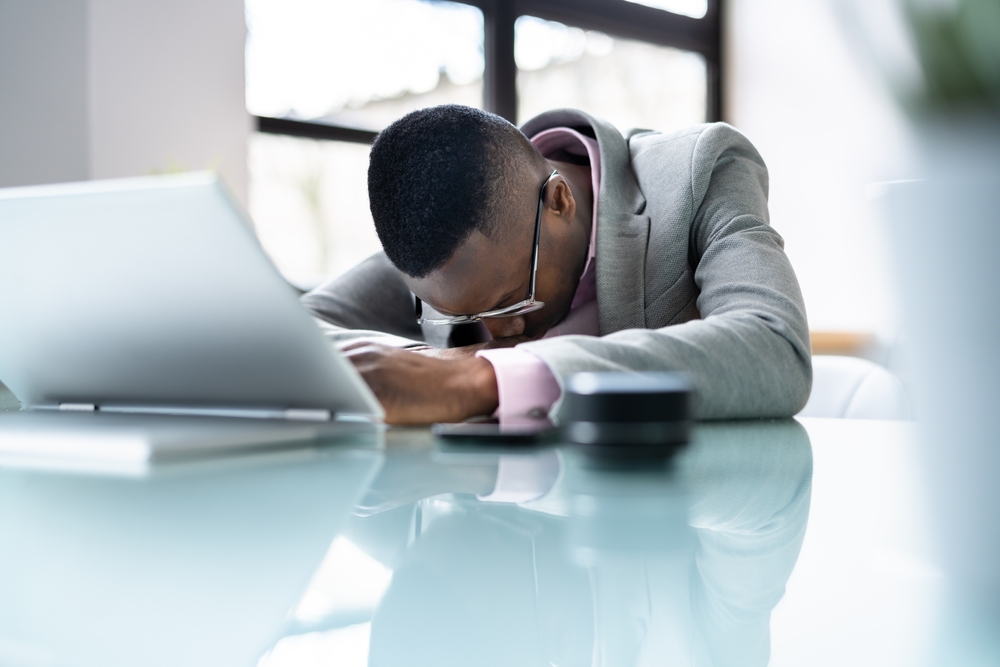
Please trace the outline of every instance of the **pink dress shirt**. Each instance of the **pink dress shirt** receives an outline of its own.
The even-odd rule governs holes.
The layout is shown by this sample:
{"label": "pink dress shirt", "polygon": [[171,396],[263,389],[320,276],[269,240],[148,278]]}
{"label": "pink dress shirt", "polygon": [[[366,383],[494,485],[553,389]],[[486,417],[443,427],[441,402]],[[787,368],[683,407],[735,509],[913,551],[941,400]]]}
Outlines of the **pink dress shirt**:
{"label": "pink dress shirt", "polygon": [[[600,155],[597,141],[569,128],[559,127],[546,130],[532,137],[531,141],[546,158],[555,159],[559,152],[588,157],[591,169],[593,198],[593,218],[588,256],[569,312],[564,320],[545,334],[544,338],[572,334],[598,336],[599,330],[596,295],[596,270],[595,266],[597,206],[600,178]],[[525,416],[540,417],[545,415],[560,396],[561,390],[552,372],[541,359],[527,351],[517,348],[482,350],[476,354],[492,363],[497,378],[499,401],[497,415],[502,422],[513,421]]]}

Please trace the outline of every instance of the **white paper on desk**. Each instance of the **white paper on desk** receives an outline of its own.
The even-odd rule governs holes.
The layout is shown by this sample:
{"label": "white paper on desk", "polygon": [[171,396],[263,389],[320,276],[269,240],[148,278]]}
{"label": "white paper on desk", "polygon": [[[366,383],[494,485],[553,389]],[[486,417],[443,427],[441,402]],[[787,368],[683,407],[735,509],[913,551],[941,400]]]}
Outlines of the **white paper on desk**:
{"label": "white paper on desk", "polygon": [[4,414],[0,419],[0,466],[141,474],[155,461],[175,460],[216,454],[244,452],[268,446],[294,446],[317,438],[326,430],[323,425],[252,419],[231,419],[108,414],[81,414],[34,411]]}

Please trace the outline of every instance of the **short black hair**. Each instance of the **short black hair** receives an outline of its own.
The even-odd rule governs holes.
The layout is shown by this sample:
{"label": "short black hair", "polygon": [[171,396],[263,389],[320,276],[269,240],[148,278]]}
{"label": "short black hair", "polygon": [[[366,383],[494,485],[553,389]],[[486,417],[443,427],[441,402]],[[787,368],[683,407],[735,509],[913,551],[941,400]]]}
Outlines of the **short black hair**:
{"label": "short black hair", "polygon": [[501,117],[481,110],[459,105],[442,105],[412,112],[394,122],[378,135],[371,148],[368,181],[370,208],[378,235],[388,258],[401,272],[419,279],[444,265],[459,246],[476,230],[494,239],[503,218],[503,202],[517,183],[517,171],[543,158],[516,127]]}

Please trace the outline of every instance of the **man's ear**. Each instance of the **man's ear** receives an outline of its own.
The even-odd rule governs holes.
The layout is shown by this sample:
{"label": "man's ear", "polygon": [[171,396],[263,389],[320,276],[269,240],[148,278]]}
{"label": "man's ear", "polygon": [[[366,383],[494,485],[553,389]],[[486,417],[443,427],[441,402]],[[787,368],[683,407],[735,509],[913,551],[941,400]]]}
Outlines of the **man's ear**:
{"label": "man's ear", "polygon": [[575,214],[576,203],[567,181],[563,178],[559,178],[552,186],[551,195],[551,201],[547,204],[559,217],[563,218],[567,221],[572,221]]}

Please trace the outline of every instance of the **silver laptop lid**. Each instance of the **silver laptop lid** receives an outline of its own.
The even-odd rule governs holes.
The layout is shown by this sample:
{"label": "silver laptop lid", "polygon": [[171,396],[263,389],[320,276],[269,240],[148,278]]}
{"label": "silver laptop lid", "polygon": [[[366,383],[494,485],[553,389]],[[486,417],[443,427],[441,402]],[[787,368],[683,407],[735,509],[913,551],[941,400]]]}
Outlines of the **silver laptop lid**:
{"label": "silver laptop lid", "polygon": [[249,225],[213,174],[199,173],[0,190],[0,378],[27,407],[88,404],[106,407],[226,408],[265,411],[324,411],[382,416],[381,406],[352,366],[331,347],[262,250]]}

